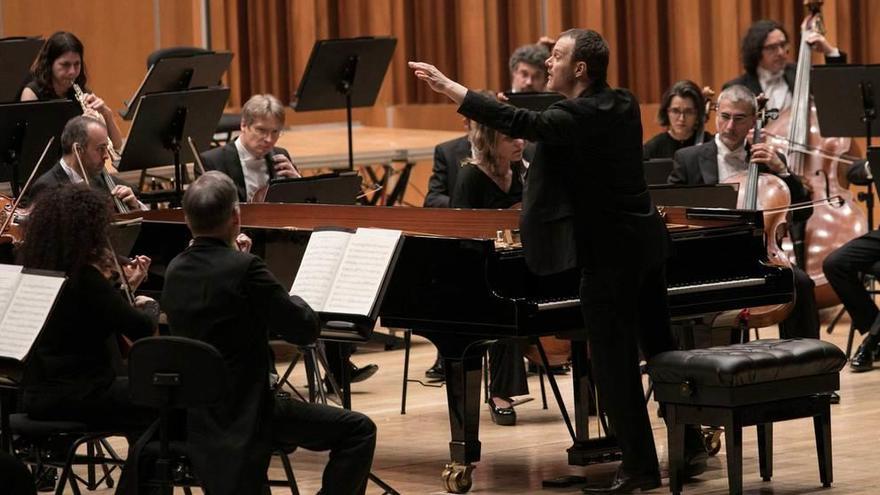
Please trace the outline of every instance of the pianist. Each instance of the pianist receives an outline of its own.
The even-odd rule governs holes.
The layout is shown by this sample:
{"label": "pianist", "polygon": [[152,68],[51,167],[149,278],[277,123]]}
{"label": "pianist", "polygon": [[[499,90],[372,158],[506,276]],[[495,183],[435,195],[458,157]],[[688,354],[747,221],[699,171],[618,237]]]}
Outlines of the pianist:
{"label": "pianist", "polygon": [[[771,172],[783,179],[791,192],[793,203],[809,198],[809,194],[799,179],[788,171],[783,156],[775,152],[765,143],[749,146],[746,141],[747,136],[755,124],[757,104],[754,94],[744,86],[735,85],[724,90],[718,97],[716,117],[717,134],[714,139],[700,145],[682,149],[675,153],[673,169],[668,179],[671,184],[716,184],[735,174],[746,171],[751,160],[765,165]],[[792,338],[796,337],[819,338],[819,322],[814,293],[815,283],[799,266],[792,266],[795,279],[795,304],[790,314],[779,326],[780,338]]]}
{"label": "pianist", "polygon": [[[624,459],[610,485],[585,489],[585,493],[623,493],[660,487],[660,474],[655,445],[642,390],[637,341],[647,357],[673,348],[669,323],[664,264],[668,250],[668,234],[648,195],[642,164],[642,130],[637,100],[628,90],[610,88],[605,80],[610,51],[604,39],[593,30],[573,29],[561,34],[546,62],[549,75],[548,90],[560,92],[567,98],[540,112],[514,108],[474,92],[453,81],[429,63],[409,62],[417,77],[460,105],[459,113],[510,136],[537,142],[536,154],[527,174],[521,230],[527,265],[541,276],[576,267],[582,269],[581,302],[598,390]],[[705,451],[687,451],[689,476],[705,471]]]}

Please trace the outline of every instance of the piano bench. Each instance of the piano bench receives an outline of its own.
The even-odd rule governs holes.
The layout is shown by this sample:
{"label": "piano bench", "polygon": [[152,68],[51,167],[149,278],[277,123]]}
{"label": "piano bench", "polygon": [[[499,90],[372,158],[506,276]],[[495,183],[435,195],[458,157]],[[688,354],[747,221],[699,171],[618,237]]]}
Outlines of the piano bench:
{"label": "piano bench", "polygon": [[725,432],[729,489],[730,494],[742,494],[742,427],[757,425],[760,474],[765,482],[772,477],[772,422],[813,417],[821,483],[825,487],[831,486],[832,478],[830,411],[830,394],[839,388],[839,372],[846,362],[843,352],[833,344],[813,339],[763,339],[742,344],[662,353],[649,360],[648,370],[653,383],[655,398],[664,409],[668,432],[670,490],[677,495],[682,489],[682,471],[684,461],[685,425],[710,425],[723,427]]}

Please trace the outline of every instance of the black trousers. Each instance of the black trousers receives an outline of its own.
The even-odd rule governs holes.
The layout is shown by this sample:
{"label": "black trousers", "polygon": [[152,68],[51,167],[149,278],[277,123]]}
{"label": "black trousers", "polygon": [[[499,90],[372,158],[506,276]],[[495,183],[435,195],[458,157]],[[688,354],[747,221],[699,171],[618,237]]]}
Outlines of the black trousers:
{"label": "black trousers", "polygon": [[631,474],[658,474],[659,470],[656,450],[645,401],[639,364],[639,347],[648,359],[661,352],[674,349],[670,327],[664,264],[640,270],[630,265],[620,263],[602,267],[585,268],[582,273],[580,295],[598,394],[608,416],[610,427],[617,439],[622,451],[624,469]]}
{"label": "black trousers", "polygon": [[793,265],[795,297],[795,302],[791,312],[785,320],[779,324],[780,338],[794,338],[798,337],[819,339],[819,322],[818,311],[814,294],[815,284],[808,274],[798,267]]}
{"label": "black trousers", "polygon": [[358,412],[320,404],[305,403],[287,398],[276,398],[273,419],[273,435],[275,442],[293,447],[300,447],[314,451],[329,451],[329,461],[324,470],[321,494],[360,494],[364,492],[374,453],[376,441],[376,426],[368,417]]}
{"label": "black trousers", "polygon": [[490,396],[507,398],[529,394],[527,375],[523,355],[523,344],[516,340],[501,340],[490,345],[488,349],[489,361],[489,379]]}
{"label": "black trousers", "polygon": [[827,279],[849,313],[856,329],[863,334],[876,327],[880,330],[880,322],[878,322],[878,309],[872,298],[868,293],[860,277],[861,273],[875,273],[874,265],[880,262],[880,232],[875,230],[848,242],[827,256],[823,264],[823,270]]}

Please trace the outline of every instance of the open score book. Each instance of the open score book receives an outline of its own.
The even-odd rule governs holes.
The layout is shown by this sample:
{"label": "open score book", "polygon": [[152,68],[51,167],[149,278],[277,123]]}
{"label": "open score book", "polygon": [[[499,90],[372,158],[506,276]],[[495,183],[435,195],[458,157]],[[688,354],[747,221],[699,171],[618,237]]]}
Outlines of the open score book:
{"label": "open score book", "polygon": [[317,230],[312,233],[289,294],[300,296],[318,313],[362,316],[375,320],[378,309],[377,303],[399,248],[401,237],[401,231],[370,228],[359,228],[354,232],[339,229]]}
{"label": "open score book", "polygon": [[22,266],[0,264],[0,357],[14,359],[20,361],[24,359],[31,349],[52,310],[57,297],[65,281],[63,275],[49,274],[45,272],[34,273],[23,270]]}

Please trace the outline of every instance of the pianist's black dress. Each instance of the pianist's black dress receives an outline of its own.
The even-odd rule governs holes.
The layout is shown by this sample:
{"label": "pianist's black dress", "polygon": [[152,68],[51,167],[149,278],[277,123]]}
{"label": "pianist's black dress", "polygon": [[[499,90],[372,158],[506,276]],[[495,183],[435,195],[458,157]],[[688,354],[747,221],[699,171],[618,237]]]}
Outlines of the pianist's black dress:
{"label": "pianist's black dress", "polygon": [[[451,202],[451,208],[506,209],[522,201],[524,168],[522,161],[512,164],[513,175],[510,188],[506,193],[484,172],[474,164],[464,164],[458,172],[456,185]],[[508,398],[528,394],[528,384],[523,358],[522,347],[516,341],[501,341],[489,347],[490,396]]]}

